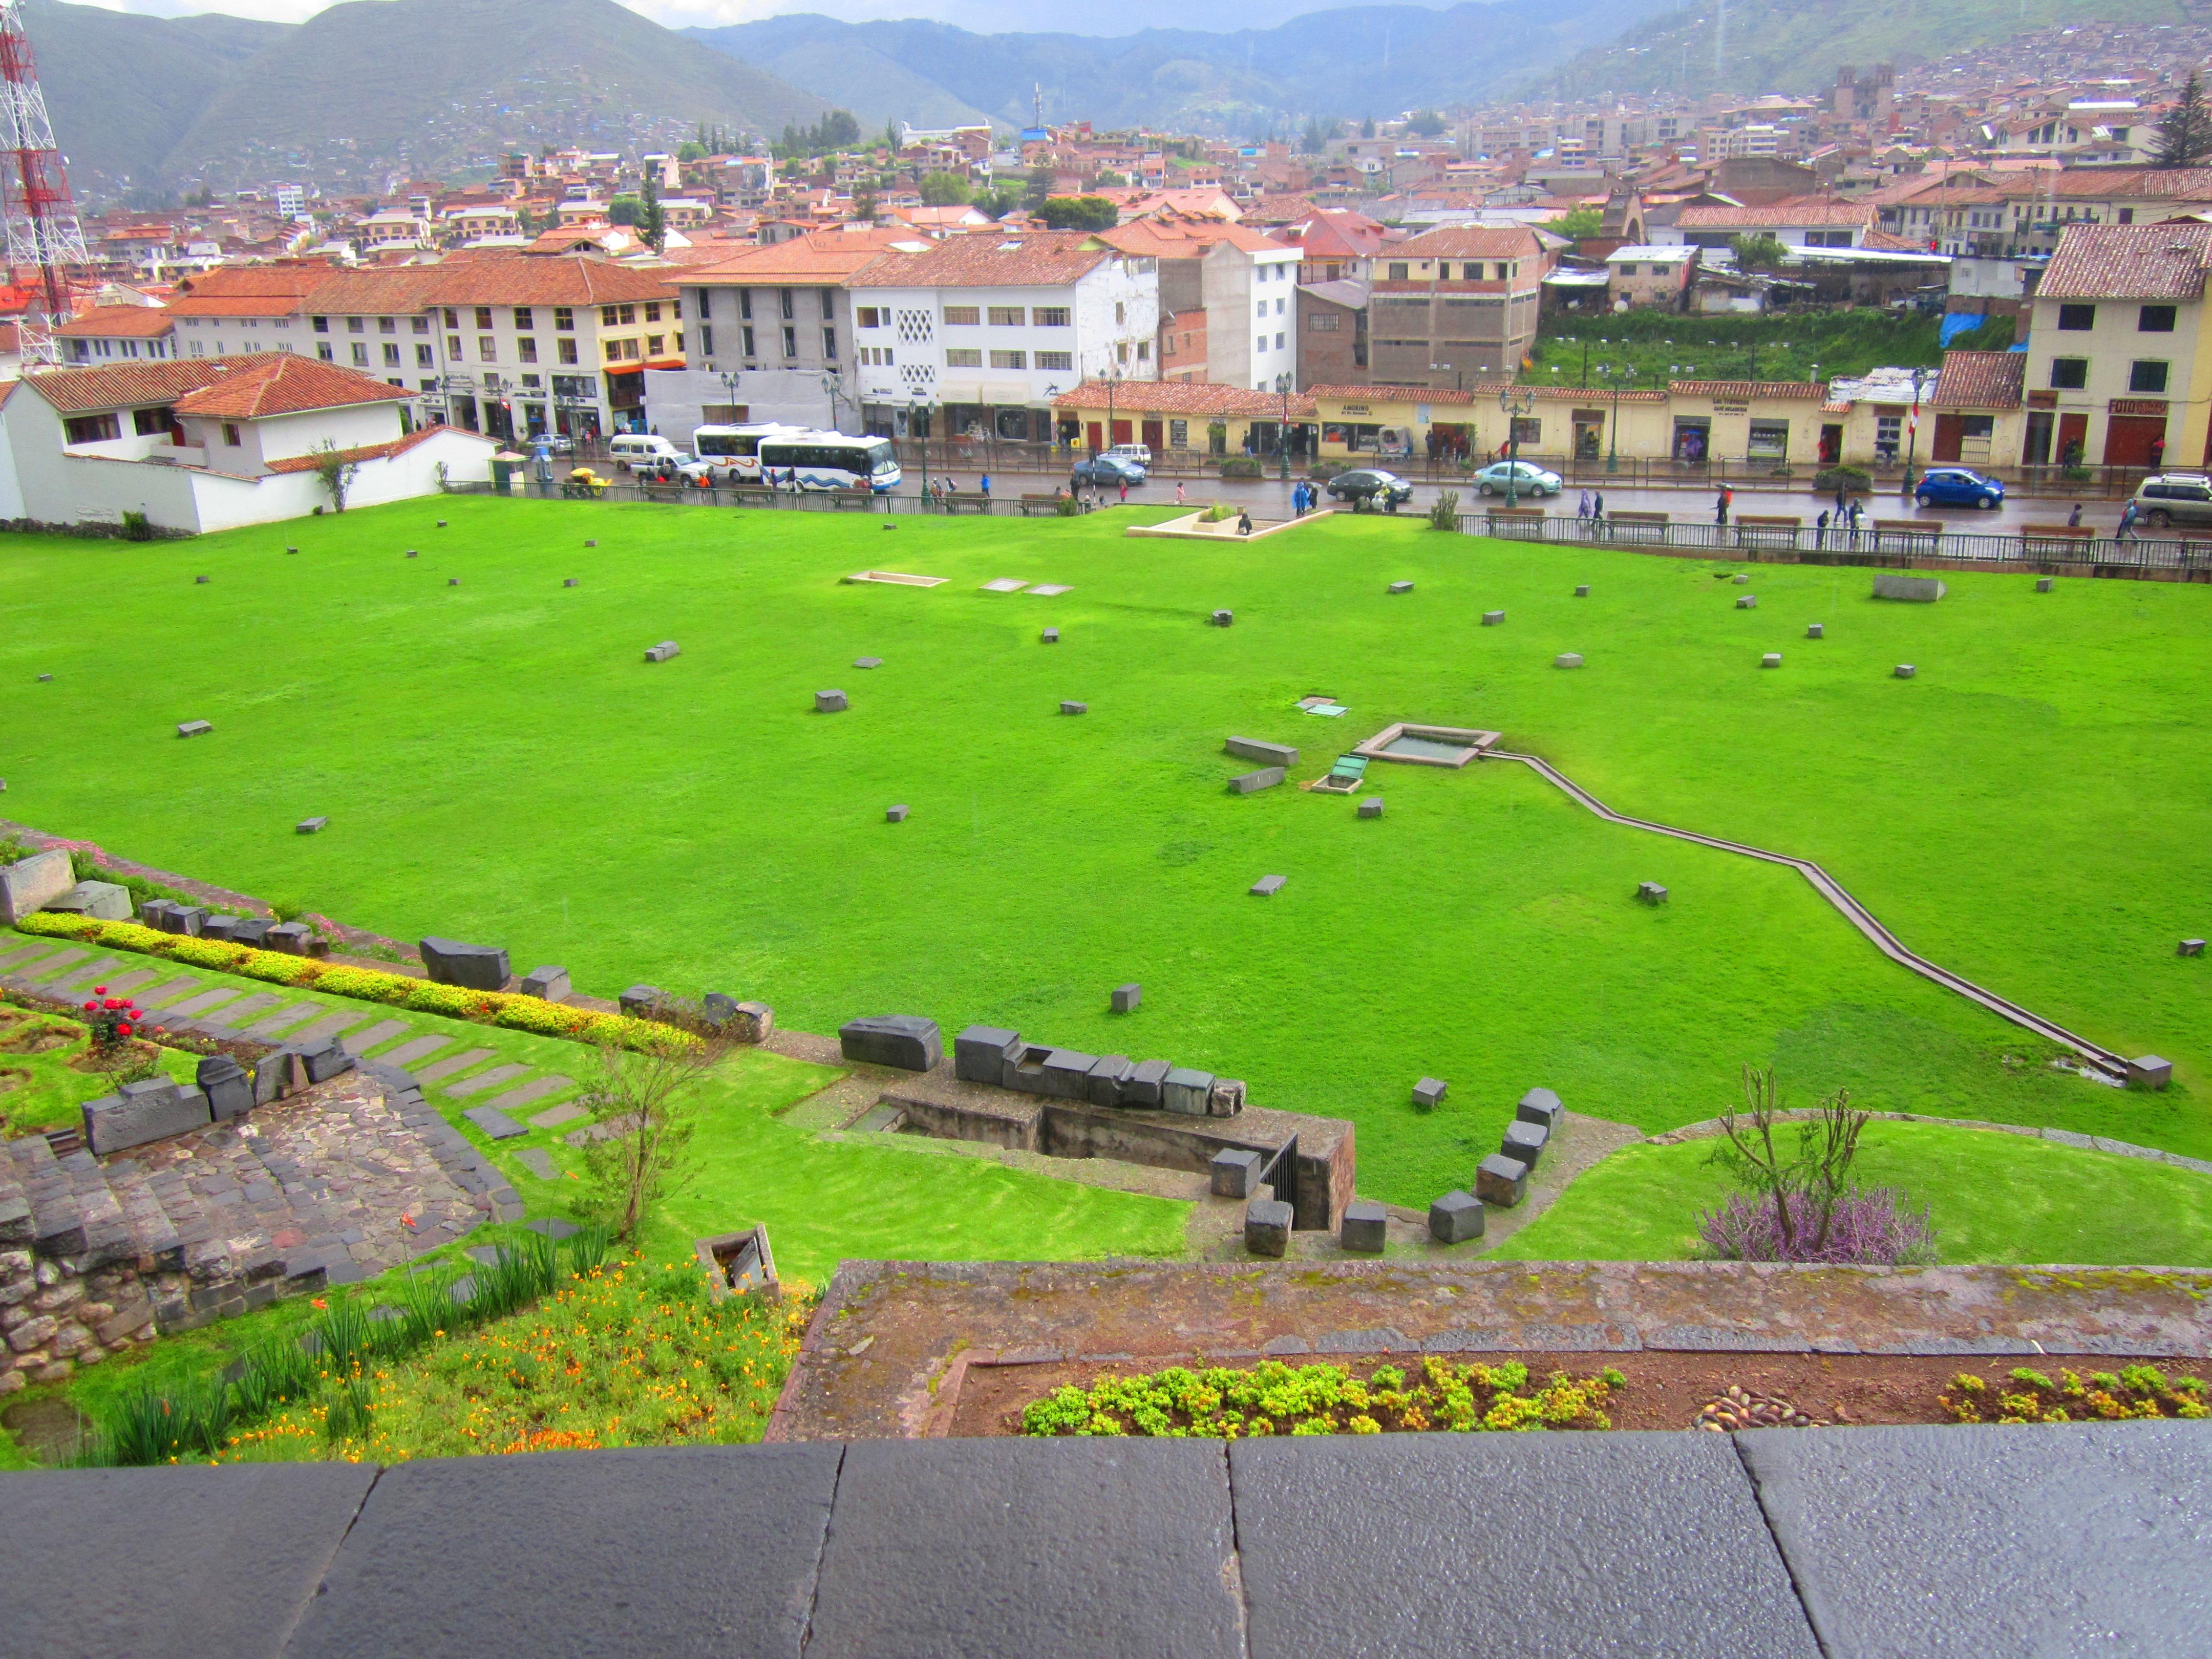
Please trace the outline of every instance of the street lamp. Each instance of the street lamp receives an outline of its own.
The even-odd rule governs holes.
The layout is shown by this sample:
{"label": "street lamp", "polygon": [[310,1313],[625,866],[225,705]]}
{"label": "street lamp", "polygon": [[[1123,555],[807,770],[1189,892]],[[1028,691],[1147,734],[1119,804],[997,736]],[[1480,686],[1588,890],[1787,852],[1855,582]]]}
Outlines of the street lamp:
{"label": "street lamp", "polygon": [[910,435],[915,435],[918,426],[925,428],[918,436],[922,477],[922,499],[926,507],[929,499],[927,452],[927,439],[926,428],[927,409],[918,391],[910,390],[908,405],[908,431]]}
{"label": "street lamp", "polygon": [[1923,386],[1930,373],[1925,367],[1916,367],[1911,372],[1913,392],[1913,400],[1908,428],[1908,454],[1905,469],[1903,494],[1909,498],[1914,493],[1918,414]]}
{"label": "street lamp", "polygon": [[842,385],[840,377],[835,370],[823,370],[822,376],[822,386],[831,404],[832,413],[831,428],[833,431],[838,430],[838,411]]}
{"label": "street lamp", "polygon": [[1287,409],[1288,396],[1291,385],[1291,377],[1287,374],[1278,374],[1275,387],[1281,399],[1281,416],[1279,425],[1278,441],[1279,465],[1279,481],[1288,483],[1288,457],[1289,448]]}
{"label": "street lamp", "polygon": [[1499,403],[1509,422],[1506,507],[1510,511],[1516,504],[1518,425],[1520,419],[1533,411],[1535,402],[1534,392],[1516,386],[1508,386],[1499,393]]}
{"label": "street lamp", "polygon": [[[1108,392],[1108,420],[1103,434],[1106,448],[1110,449],[1115,441],[1115,398],[1121,376],[1118,365],[1110,365],[1106,380]],[[1093,457],[1098,453],[1097,447],[1093,447]]]}

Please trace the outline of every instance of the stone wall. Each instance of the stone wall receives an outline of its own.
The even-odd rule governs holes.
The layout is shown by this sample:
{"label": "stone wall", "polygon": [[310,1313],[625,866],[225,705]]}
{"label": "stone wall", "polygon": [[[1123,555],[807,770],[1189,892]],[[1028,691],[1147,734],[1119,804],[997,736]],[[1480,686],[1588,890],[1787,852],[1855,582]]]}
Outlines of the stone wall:
{"label": "stone wall", "polygon": [[5,1333],[5,1352],[0,1354],[0,1396],[19,1391],[32,1382],[52,1382],[156,1337],[154,1296],[184,1294],[190,1283],[183,1273],[142,1273],[135,1265],[114,1264],[84,1272],[80,1260],[34,1258],[29,1248],[0,1249],[0,1333]]}

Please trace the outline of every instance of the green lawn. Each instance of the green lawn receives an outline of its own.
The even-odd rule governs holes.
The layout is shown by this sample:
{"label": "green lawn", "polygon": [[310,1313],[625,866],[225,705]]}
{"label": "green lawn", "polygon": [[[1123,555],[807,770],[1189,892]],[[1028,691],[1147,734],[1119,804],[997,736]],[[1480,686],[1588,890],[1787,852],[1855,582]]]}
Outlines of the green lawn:
{"label": "green lawn", "polygon": [[[21,716],[0,726],[9,817],[407,939],[433,932],[506,944],[518,968],[558,961],[603,994],[636,981],[761,996],[801,1030],[893,1010],[1207,1066],[1250,1080],[1255,1101],[1354,1119],[1365,1192],[1416,1205],[1464,1181],[1522,1091],[1546,1083],[1571,1106],[1658,1130],[1729,1104],[1741,1062],[1776,1063],[1801,1097],[1847,1084],[1867,1106],[2070,1127],[2205,1154],[2212,963],[2176,958],[2174,940],[2212,930],[2210,592],[2194,586],[1954,574],[1939,605],[1875,603],[1863,570],[1759,569],[1752,612],[1704,562],[1443,538],[1412,521],[1339,519],[1248,547],[1124,539],[1158,508],[1071,520],[920,520],[453,498],[167,544],[0,540],[0,675]],[[2121,1093],[2050,1072],[2027,1035],[1887,963],[1790,872],[1602,824],[1516,766],[1374,769],[1384,818],[1287,788],[1232,798],[1226,733],[1299,744],[1309,778],[1336,752],[1399,718],[1498,728],[1624,811],[1818,858],[1916,949],[2112,1047],[2177,1062],[2166,1095]],[[886,1149],[945,1194],[912,1237],[945,1228],[1037,1255],[1076,1235],[1030,1207],[996,1218],[993,1170]],[[795,1235],[819,1226],[818,1261],[891,1245],[842,1163],[823,1206],[781,1189]],[[745,1210],[742,1152],[678,1201],[687,1226]],[[934,590],[838,582],[872,566],[948,577]],[[1416,1116],[1407,1091],[1423,1073],[1452,1083],[1443,1109]],[[998,576],[1072,585],[1054,599],[977,591]],[[1351,705],[1335,721],[1290,707],[1315,690]],[[1142,1011],[1111,1017],[1108,988],[1141,981]],[[846,689],[850,713],[813,714],[812,691]],[[1640,879],[1672,889],[1662,910],[1632,902]],[[213,736],[181,743],[174,721],[210,719]],[[1244,890],[1270,872],[1290,878],[1272,901]],[[649,665],[643,648],[672,637],[684,654]]]}
{"label": "green lawn", "polygon": [[[1997,1132],[1878,1120],[1865,1129],[1854,1175],[1861,1185],[1896,1187],[1934,1219],[1939,1257],[1944,1261],[2212,1267],[2212,1177],[2172,1166]],[[1717,1143],[1704,1139],[1671,1146],[1635,1145],[1614,1154],[1581,1176],[1546,1213],[1498,1248],[1498,1257],[1531,1261],[1681,1259],[1700,1254],[1696,1231],[1698,1212],[1715,1208],[1733,1184],[1709,1159]]]}
{"label": "green lawn", "polygon": [[[81,1124],[82,1104],[113,1091],[111,1077],[78,1070],[70,1062],[81,1058],[90,1046],[90,1030],[78,1022],[0,1005],[0,1123],[17,1131]],[[184,1082],[195,1076],[197,1056],[164,1049],[160,1058],[165,1073]],[[66,1039],[59,1047],[44,1048],[47,1033],[58,1033]],[[13,934],[0,933],[0,940],[11,939]]]}

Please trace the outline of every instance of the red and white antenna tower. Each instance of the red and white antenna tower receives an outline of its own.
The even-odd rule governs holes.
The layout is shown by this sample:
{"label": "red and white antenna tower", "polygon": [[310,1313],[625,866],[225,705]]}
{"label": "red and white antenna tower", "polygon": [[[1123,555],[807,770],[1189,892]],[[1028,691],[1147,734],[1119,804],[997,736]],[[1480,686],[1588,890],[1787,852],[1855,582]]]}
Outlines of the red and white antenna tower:
{"label": "red and white antenna tower", "polygon": [[49,327],[68,315],[68,269],[88,267],[90,260],[39,81],[30,42],[24,27],[20,0],[0,0],[0,219],[4,219],[5,257],[11,268],[35,268],[44,297],[41,315],[26,315],[18,330],[24,365],[53,361]]}

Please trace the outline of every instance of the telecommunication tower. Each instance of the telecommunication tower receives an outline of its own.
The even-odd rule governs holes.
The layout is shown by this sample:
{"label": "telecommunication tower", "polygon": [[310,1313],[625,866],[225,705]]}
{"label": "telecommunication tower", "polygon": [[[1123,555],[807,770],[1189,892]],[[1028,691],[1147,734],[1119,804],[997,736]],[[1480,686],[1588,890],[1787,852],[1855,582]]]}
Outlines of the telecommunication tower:
{"label": "telecommunication tower", "polygon": [[4,219],[5,256],[12,276],[27,267],[36,271],[43,303],[39,317],[26,316],[19,329],[24,364],[52,360],[49,327],[67,316],[69,269],[88,267],[91,262],[49,118],[19,0],[0,0],[0,217]]}

